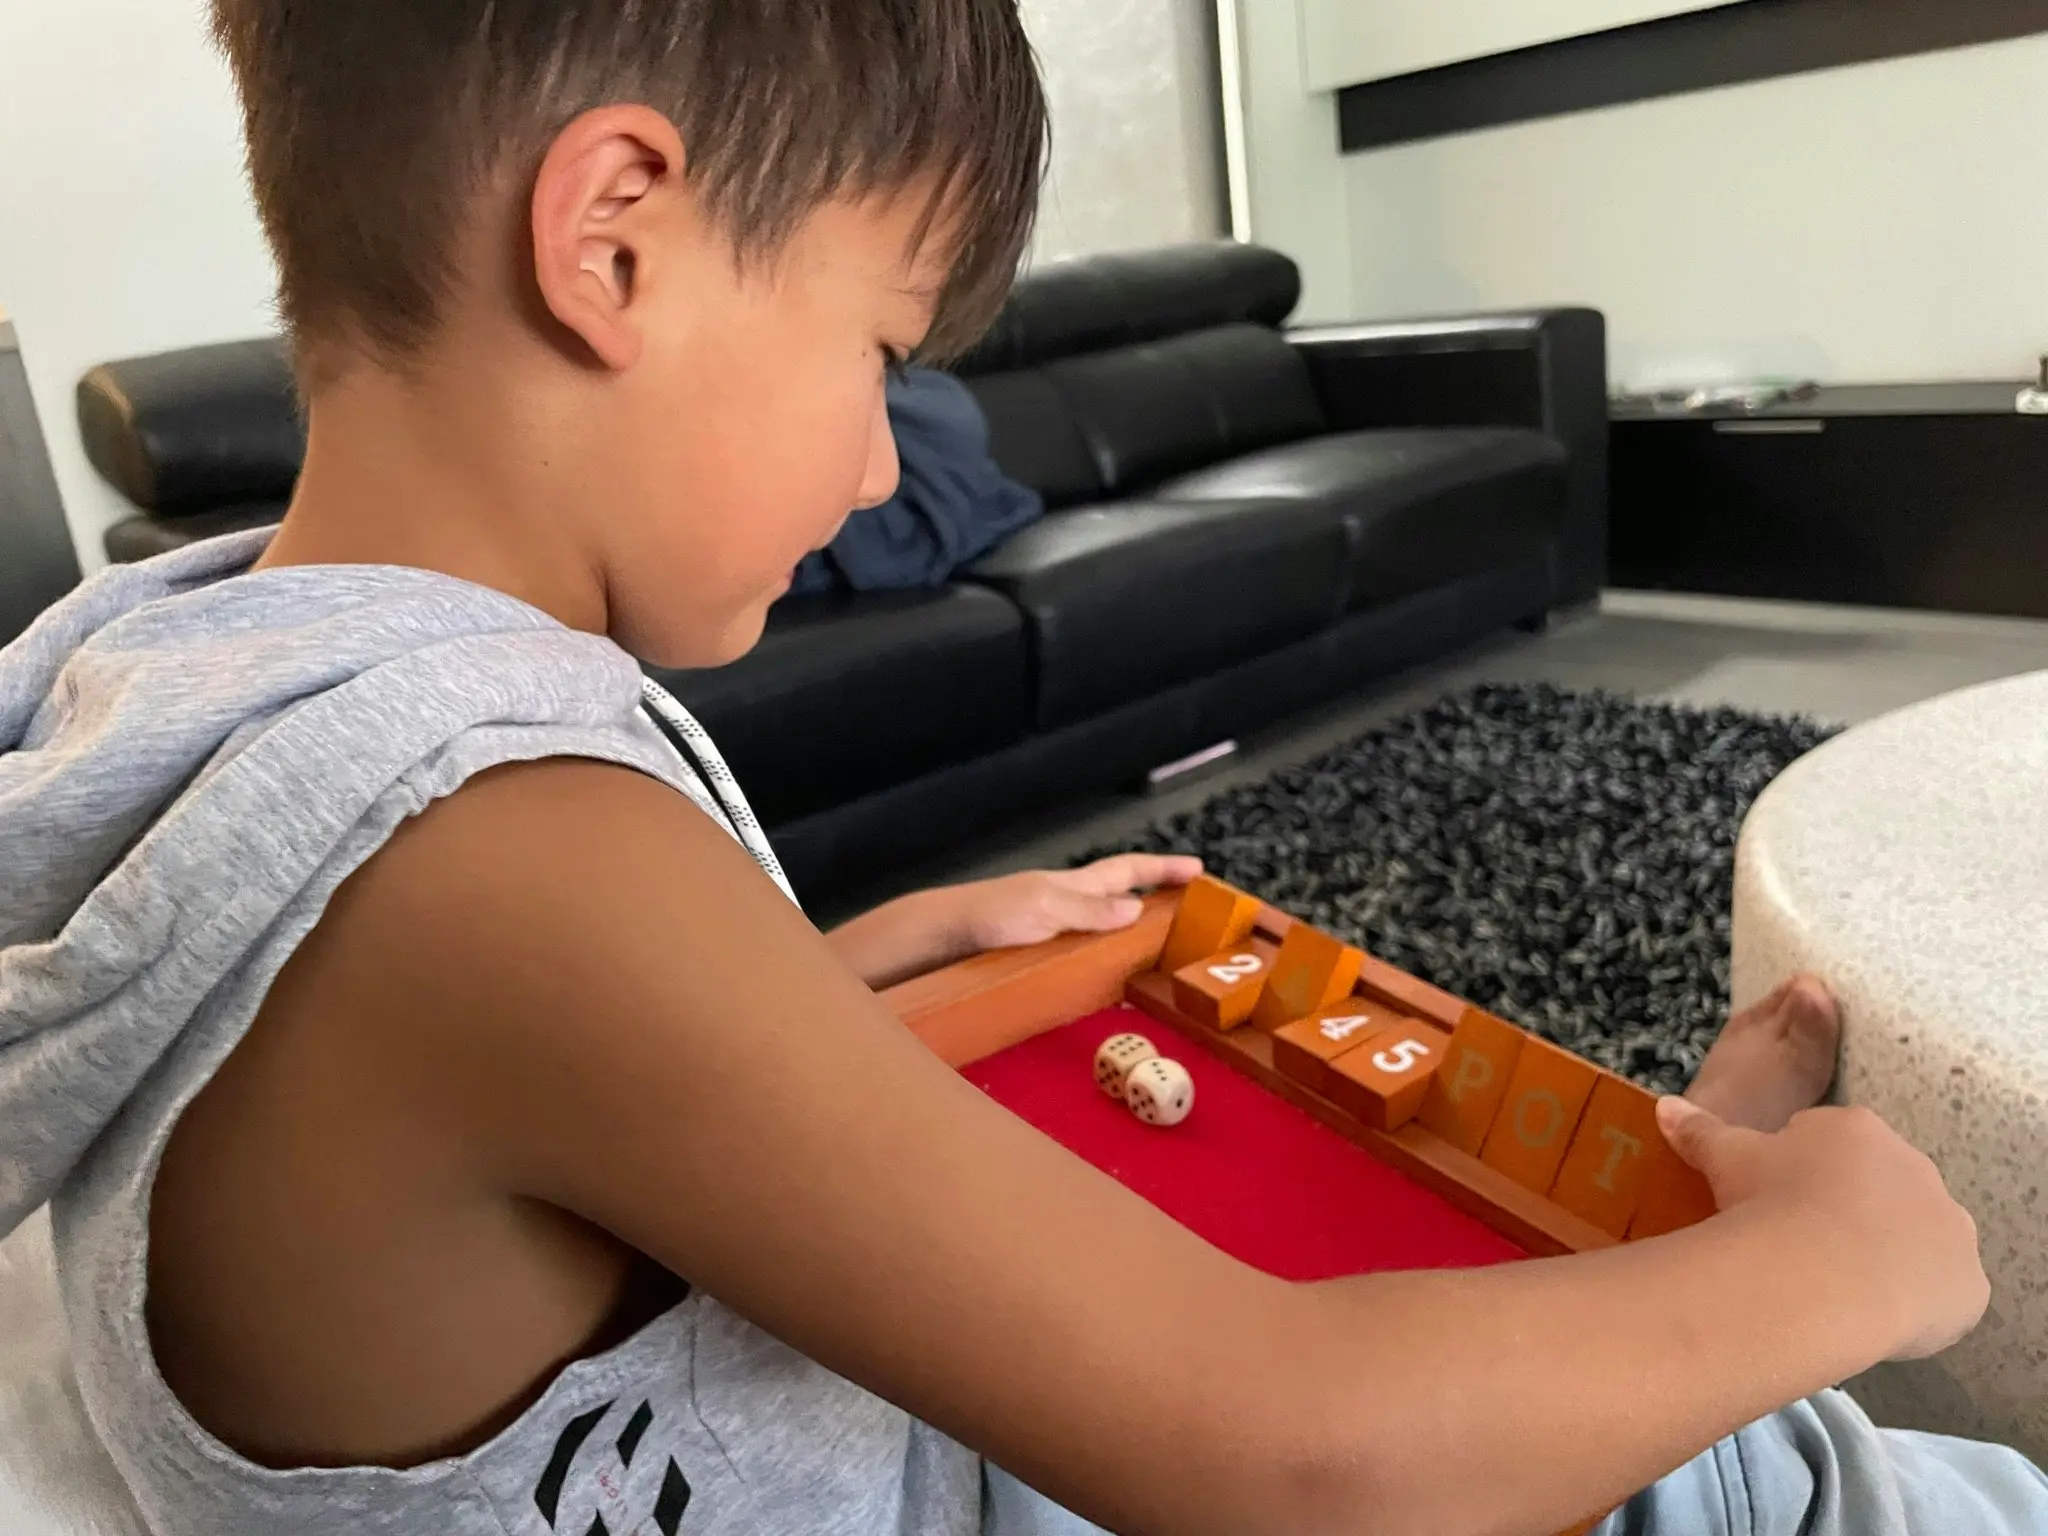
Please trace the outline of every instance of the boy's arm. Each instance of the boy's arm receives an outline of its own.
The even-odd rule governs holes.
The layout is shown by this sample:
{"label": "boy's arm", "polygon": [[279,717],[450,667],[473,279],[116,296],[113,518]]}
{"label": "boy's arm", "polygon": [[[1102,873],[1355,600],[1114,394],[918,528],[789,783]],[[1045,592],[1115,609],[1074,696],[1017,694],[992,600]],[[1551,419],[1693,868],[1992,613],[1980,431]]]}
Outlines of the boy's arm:
{"label": "boy's arm", "polygon": [[962,887],[946,887],[918,891],[883,904],[828,932],[825,940],[843,965],[877,992],[903,981],[944,967],[977,952],[961,897]]}
{"label": "boy's arm", "polygon": [[626,771],[579,762],[501,769],[425,813],[354,879],[351,946],[378,959],[353,1005],[384,1051],[404,1054],[447,1094],[430,1112],[463,1129],[497,1185],[586,1215],[828,1366],[898,1402],[1099,1522],[1124,1531],[1546,1532],[1613,1505],[1744,1422],[1969,1320],[1975,1257],[1932,1173],[1865,1116],[1827,1111],[1783,1137],[1711,1143],[1715,1179],[1737,1209],[1689,1233],[1591,1256],[1454,1275],[1407,1275],[1292,1287],[1233,1262],[989,1101],[910,1037],[738,849],[680,797]]}
{"label": "boy's arm", "polygon": [[826,938],[844,965],[876,991],[986,950],[1034,944],[1067,932],[1104,932],[1131,925],[1143,910],[1136,894],[1156,887],[1185,885],[1201,874],[1201,861],[1195,858],[1130,854],[1103,860],[1080,869],[1027,872],[974,883],[925,890],[891,901],[833,930]]}

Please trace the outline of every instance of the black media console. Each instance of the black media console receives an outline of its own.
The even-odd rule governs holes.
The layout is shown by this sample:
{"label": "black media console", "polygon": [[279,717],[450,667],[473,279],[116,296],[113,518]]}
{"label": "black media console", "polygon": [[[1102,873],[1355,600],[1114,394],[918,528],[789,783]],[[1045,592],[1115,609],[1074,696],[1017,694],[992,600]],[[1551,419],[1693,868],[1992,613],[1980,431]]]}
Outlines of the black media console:
{"label": "black media console", "polygon": [[2022,382],[1830,387],[1808,399],[1740,417],[1660,416],[1647,407],[1617,406],[1612,423],[1611,585],[2048,618],[2048,416],[2023,415],[2015,408]]}

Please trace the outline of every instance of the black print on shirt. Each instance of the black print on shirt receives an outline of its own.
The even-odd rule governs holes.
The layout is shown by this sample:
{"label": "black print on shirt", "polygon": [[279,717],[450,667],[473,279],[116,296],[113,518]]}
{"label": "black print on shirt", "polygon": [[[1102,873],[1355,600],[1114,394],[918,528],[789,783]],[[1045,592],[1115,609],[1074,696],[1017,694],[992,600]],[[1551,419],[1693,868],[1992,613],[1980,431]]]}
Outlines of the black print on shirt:
{"label": "black print on shirt", "polygon": [[676,1536],[693,1494],[689,1483],[674,1459],[668,1457],[658,1484],[632,1476],[636,1456],[655,1416],[651,1404],[644,1401],[629,1414],[615,1436],[592,1438],[619,1405],[615,1399],[572,1419],[561,1433],[534,1493],[536,1506],[550,1528],[574,1536],[628,1536],[649,1519],[660,1536]]}

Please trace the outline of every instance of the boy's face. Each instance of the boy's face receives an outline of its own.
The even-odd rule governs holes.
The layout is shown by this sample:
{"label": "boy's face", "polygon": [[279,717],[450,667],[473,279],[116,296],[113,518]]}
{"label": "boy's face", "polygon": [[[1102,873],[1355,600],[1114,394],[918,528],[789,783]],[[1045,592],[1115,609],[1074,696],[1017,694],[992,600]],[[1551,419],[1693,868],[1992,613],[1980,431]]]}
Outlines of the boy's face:
{"label": "boy's face", "polygon": [[603,504],[592,509],[603,540],[612,634],[635,655],[669,666],[716,666],[746,653],[760,637],[765,615],[803,556],[829,542],[852,511],[888,500],[898,484],[898,463],[883,393],[889,364],[914,350],[926,333],[946,270],[914,247],[925,205],[922,196],[827,204],[811,217],[774,261],[740,267],[723,236],[702,226],[682,199],[639,245],[632,301],[638,346],[631,362],[592,379],[609,398],[588,418],[603,439],[578,457],[599,467]]}

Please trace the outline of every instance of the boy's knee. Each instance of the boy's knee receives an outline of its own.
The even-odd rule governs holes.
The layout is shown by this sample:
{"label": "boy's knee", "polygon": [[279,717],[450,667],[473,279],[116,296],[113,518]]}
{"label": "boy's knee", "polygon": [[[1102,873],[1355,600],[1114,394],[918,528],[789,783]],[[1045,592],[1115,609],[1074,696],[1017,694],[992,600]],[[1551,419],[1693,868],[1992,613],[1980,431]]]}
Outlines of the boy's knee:
{"label": "boy's knee", "polygon": [[1909,1536],[2035,1536],[2048,1530],[2048,1475],[2019,1452],[2001,1445],[1905,1431],[1879,1431]]}
{"label": "boy's knee", "polygon": [[1847,1393],[1831,1390],[1740,1431],[1733,1441],[1742,1497],[1730,1500],[1738,1517],[1746,1513],[1750,1530],[1735,1525],[1736,1536],[2038,1536],[2048,1530],[2048,1477],[2020,1454],[2004,1446],[1877,1427]]}

